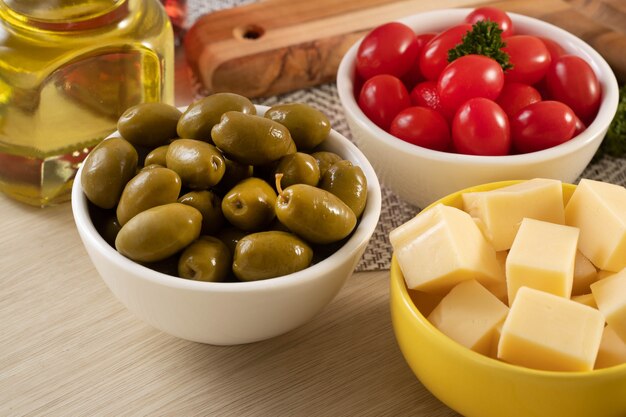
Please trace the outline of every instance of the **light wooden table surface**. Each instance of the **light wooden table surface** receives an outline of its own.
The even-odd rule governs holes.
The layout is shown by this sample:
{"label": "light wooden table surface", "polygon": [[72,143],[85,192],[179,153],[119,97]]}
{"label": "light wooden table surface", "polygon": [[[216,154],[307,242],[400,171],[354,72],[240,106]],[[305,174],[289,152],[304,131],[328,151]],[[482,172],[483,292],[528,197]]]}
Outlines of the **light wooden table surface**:
{"label": "light wooden table surface", "polygon": [[210,346],[177,339],[152,328],[127,311],[114,297],[97,274],[82,246],[74,224],[69,203],[44,209],[29,207],[0,195],[0,394],[0,416],[114,416],[137,415],[178,416],[200,415],[221,416],[405,416],[448,417],[457,415],[432,396],[413,375],[397,347],[391,326],[388,302],[388,271],[354,274],[336,299],[311,322],[282,336],[253,344],[227,347]]}

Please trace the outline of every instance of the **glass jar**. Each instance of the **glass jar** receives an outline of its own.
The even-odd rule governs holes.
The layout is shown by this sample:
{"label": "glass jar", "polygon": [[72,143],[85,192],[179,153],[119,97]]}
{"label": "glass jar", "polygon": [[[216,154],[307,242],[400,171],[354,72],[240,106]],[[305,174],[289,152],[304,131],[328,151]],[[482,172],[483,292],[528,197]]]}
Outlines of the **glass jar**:
{"label": "glass jar", "polygon": [[44,206],[68,200],[76,171],[88,153],[96,144],[115,130],[117,119],[129,107],[138,103],[159,101],[174,104],[174,45],[171,24],[159,0],[0,0],[0,190],[13,198],[33,205]]}

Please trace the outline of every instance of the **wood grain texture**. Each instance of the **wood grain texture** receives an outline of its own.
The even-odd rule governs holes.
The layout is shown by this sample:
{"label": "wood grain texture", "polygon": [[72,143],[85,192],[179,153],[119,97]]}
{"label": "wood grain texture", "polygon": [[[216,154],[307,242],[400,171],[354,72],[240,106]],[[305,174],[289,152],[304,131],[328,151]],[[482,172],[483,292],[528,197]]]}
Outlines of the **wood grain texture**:
{"label": "wood grain texture", "polygon": [[[626,80],[626,55],[622,53],[626,45],[626,7],[623,0],[441,0],[434,2],[419,0],[370,0],[338,2],[329,0],[305,1],[267,0],[262,2],[208,14],[197,20],[185,37],[185,50],[193,78],[197,79],[204,94],[222,91],[236,92],[251,97],[265,97],[328,82],[334,81],[340,60],[349,47],[372,28],[380,24],[422,11],[453,7],[472,7],[487,5],[543,19],[567,30],[591,44],[609,63],[622,81]],[[247,33],[254,35],[254,40],[243,35]]]}
{"label": "wood grain texture", "polygon": [[75,229],[69,204],[43,209],[28,207],[0,195],[0,229],[4,233],[0,243],[0,416],[116,416],[139,415],[165,416],[395,416],[452,417],[458,415],[439,402],[417,380],[404,361],[393,336],[388,305],[388,271],[355,274],[333,302],[311,322],[287,334],[264,342],[232,347],[214,347],[180,340],[153,329],[129,313],[113,296],[92,267]]}

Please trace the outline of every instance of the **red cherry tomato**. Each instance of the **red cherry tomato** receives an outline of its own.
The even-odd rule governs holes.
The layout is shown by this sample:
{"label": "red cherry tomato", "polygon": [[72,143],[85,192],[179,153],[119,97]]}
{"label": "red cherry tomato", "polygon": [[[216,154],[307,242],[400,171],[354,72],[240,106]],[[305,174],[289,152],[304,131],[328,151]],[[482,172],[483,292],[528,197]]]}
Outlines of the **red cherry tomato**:
{"label": "red cherry tomato", "polygon": [[475,155],[507,155],[510,149],[511,141],[509,122],[505,112],[493,101],[485,98],[479,97],[468,100],[462,105],[455,115],[452,124],[452,138],[455,149],[461,153]]}
{"label": "red cherry tomato", "polygon": [[499,96],[504,84],[504,74],[501,66],[494,59],[481,55],[466,55],[455,60],[443,70],[438,80],[437,89],[442,107],[446,113],[453,115],[460,106],[470,98],[482,97],[494,100]]}
{"label": "red cherry tomato", "polygon": [[383,74],[374,76],[365,82],[361,90],[358,101],[359,106],[369,119],[384,130],[388,130],[391,123],[395,116],[402,110],[410,106],[411,104],[408,92],[402,82],[396,77],[389,75]]}
{"label": "red cherry tomato", "polygon": [[416,145],[435,150],[444,151],[450,150],[451,141],[448,123],[442,115],[432,109],[424,107],[410,107],[401,111],[394,119],[391,124],[390,131],[391,134],[405,141]]}
{"label": "red cherry tomato", "polygon": [[502,37],[507,37],[513,35],[513,24],[510,18],[506,12],[500,9],[492,7],[481,7],[473,10],[465,19],[466,22],[472,25],[478,21],[488,20],[498,24],[499,27],[502,31]]}
{"label": "red cherry tomato", "polygon": [[550,98],[560,101],[568,105],[585,124],[591,123],[596,115],[600,104],[601,94],[601,88],[598,80],[593,70],[588,63],[578,56],[568,55],[563,55],[551,66],[546,75],[546,86]]}
{"label": "red cherry tomato", "polygon": [[496,101],[509,117],[512,117],[516,114],[523,108],[530,104],[540,101],[542,98],[539,92],[533,87],[529,85],[520,83],[505,83],[505,84],[497,100]]}
{"label": "red cherry tomato", "polygon": [[551,62],[550,54],[544,43],[536,37],[527,35],[514,35],[505,39],[506,46],[502,50],[509,54],[511,63],[514,67],[506,71],[504,79],[508,82],[519,82],[527,84],[534,84],[541,80],[545,75]]}
{"label": "red cherry tomato", "polygon": [[536,37],[544,43],[550,54],[551,58],[551,62],[553,62],[561,56],[566,54],[565,50],[560,44],[553,40],[548,38],[542,37]]}
{"label": "red cherry tomato", "polygon": [[469,24],[461,24],[450,28],[439,34],[426,44],[420,55],[420,70],[424,77],[429,80],[437,80],[439,75],[448,64],[448,50],[462,42],[462,37],[473,27]]}
{"label": "red cherry tomato", "polygon": [[427,33],[425,34],[421,34],[416,36],[416,40],[418,52],[417,56],[413,64],[407,73],[401,78],[408,90],[410,90],[418,83],[424,80],[424,77],[421,72],[419,64],[419,57],[425,45],[432,39],[437,35],[434,33]]}
{"label": "red cherry tomato", "polygon": [[378,74],[388,74],[400,77],[407,73],[417,58],[418,54],[418,47],[415,34],[411,28],[399,22],[391,22],[377,27],[365,36],[358,49],[356,60],[356,68],[358,73],[366,80]]}
{"label": "red cherry tomato", "polygon": [[411,103],[415,106],[420,106],[429,108],[438,112],[442,112],[440,100],[437,89],[437,83],[434,81],[423,81],[425,82],[418,83],[412,90],[410,94]]}
{"label": "red cherry tomato", "polygon": [[584,123],[577,117],[576,118],[575,125],[575,129],[572,137],[574,137],[586,130],[586,127]]}
{"label": "red cherry tomato", "polygon": [[516,152],[521,153],[525,153],[537,151],[549,148],[565,142],[572,138],[576,128],[576,116],[572,110],[567,105],[557,101],[541,101],[529,105],[524,108],[514,117],[510,119],[513,145]]}

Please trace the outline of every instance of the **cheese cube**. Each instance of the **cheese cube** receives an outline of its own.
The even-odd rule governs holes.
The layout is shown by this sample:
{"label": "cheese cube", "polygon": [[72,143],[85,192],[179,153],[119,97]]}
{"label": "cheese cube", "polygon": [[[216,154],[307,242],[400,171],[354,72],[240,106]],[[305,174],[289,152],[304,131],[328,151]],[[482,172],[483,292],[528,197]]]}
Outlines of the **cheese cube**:
{"label": "cheese cube", "polygon": [[482,283],[502,281],[503,272],[498,263],[494,251],[470,216],[460,209],[439,204],[423,212],[401,226],[391,231],[389,236],[394,252],[408,288],[417,290],[444,294],[461,281],[476,279]]}
{"label": "cheese cube", "polygon": [[572,296],[571,299],[572,300],[596,309],[598,308],[594,297],[593,294],[589,293],[588,294],[584,294],[580,295]]}
{"label": "cheese cube", "polygon": [[524,218],[506,260],[506,277],[508,292],[509,305],[511,305],[519,288],[526,286],[569,298],[572,290],[577,241],[579,232],[577,228],[532,219]]}
{"label": "cheese cube", "polygon": [[499,342],[501,336],[502,330],[502,328],[504,321],[503,321],[498,324],[494,330],[491,344],[491,348],[489,354],[489,356],[495,359],[497,359],[497,354]]}
{"label": "cheese cube", "polygon": [[437,306],[443,297],[443,295],[439,294],[429,293],[421,291],[408,289],[408,293],[413,303],[420,312],[426,317],[431,313],[433,309]]}
{"label": "cheese cube", "polygon": [[626,342],[626,268],[621,271],[608,277],[591,284],[591,290],[597,304],[598,308],[605,316],[607,322],[619,336],[622,340]]}
{"label": "cheese cube", "polygon": [[626,344],[615,332],[609,324],[604,330],[599,349],[595,364],[596,369],[609,367],[626,363]]}
{"label": "cheese cube", "polygon": [[572,295],[580,295],[590,293],[590,284],[596,281],[598,273],[594,265],[579,251],[576,251],[573,280]]}
{"label": "cheese cube", "polygon": [[531,368],[556,371],[587,371],[593,369],[604,328],[604,317],[599,311],[568,299],[528,287],[521,287],[504,322],[498,348],[498,358],[506,362]]}
{"label": "cheese cube", "polygon": [[578,227],[580,230],[579,249],[597,268],[616,272],[626,267],[626,189],[618,185],[586,179],[582,179],[565,207],[565,220],[567,225]]}
{"label": "cheese cube", "polygon": [[428,317],[429,321],[443,333],[464,346],[482,354],[490,354],[495,330],[498,324],[502,322],[508,313],[508,307],[475,280],[468,280],[457,285],[446,295]]}
{"label": "cheese cube", "polygon": [[564,224],[564,212],[562,186],[561,181],[550,179],[537,178],[490,191],[464,193],[462,196],[465,210],[473,217],[480,219],[496,251],[502,251],[510,248],[521,221],[524,217],[537,219],[559,224]]}

